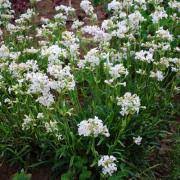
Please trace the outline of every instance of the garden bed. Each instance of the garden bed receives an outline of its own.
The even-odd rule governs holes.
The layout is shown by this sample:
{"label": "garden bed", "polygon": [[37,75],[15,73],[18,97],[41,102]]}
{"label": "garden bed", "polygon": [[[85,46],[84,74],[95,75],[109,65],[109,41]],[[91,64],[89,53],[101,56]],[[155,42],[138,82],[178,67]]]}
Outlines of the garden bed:
{"label": "garden bed", "polygon": [[[0,179],[9,180],[16,174],[16,180],[25,175],[27,179],[81,179],[165,179],[176,178],[176,172],[171,176],[172,169],[176,169],[173,152],[174,136],[177,132],[179,124],[178,104],[179,100],[179,71],[180,67],[179,56],[178,24],[180,3],[176,1],[123,1],[113,0],[113,2],[80,0],[46,0],[42,1],[12,0],[12,5],[8,0],[4,0],[0,6],[1,13],[0,46],[0,151],[1,156]],[[93,2],[97,5],[93,8]]]}

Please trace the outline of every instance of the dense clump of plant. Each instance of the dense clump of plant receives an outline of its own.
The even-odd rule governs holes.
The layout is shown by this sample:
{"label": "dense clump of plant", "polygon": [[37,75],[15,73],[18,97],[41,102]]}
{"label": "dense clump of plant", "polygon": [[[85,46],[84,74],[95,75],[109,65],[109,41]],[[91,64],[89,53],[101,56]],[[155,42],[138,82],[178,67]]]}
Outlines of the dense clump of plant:
{"label": "dense clump of plant", "polygon": [[[0,48],[0,151],[1,159],[7,161],[11,164],[17,164],[24,169],[36,168],[42,165],[52,167],[53,175],[60,176],[65,179],[92,179],[109,178],[121,179],[129,177],[135,178],[153,176],[147,157],[157,145],[157,138],[162,136],[168,121],[172,119],[177,109],[173,105],[173,97],[178,91],[178,81],[180,62],[178,55],[180,50],[178,46],[178,19],[180,3],[176,1],[150,0],[136,0],[112,1],[106,5],[110,16],[100,24],[90,1],[82,0],[80,6],[87,16],[85,23],[77,19],[75,8],[62,5],[55,7],[56,13],[52,19],[41,17],[40,23],[35,24],[34,20],[38,15],[34,5],[17,19],[13,20],[14,13],[11,9],[11,3],[7,0],[3,0],[0,6],[1,29],[0,34],[1,43]],[[66,27],[66,22],[73,22],[70,26]]]}

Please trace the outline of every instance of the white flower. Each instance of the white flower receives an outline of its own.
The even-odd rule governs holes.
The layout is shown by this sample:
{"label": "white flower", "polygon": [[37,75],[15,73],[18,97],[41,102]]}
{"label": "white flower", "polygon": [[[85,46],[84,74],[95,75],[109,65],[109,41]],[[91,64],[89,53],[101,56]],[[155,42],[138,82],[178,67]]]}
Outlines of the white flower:
{"label": "white flower", "polygon": [[112,1],[112,2],[108,4],[108,9],[109,11],[114,10],[112,11],[117,11],[121,9],[122,9],[122,4],[119,2],[115,0]]}
{"label": "white flower", "polygon": [[79,40],[75,35],[73,32],[68,31],[64,31],[62,34],[62,44],[70,50],[71,55],[75,56],[75,54],[79,54],[78,50],[79,48]]}
{"label": "white flower", "polygon": [[136,94],[133,94],[133,96],[130,92],[126,92],[128,93],[125,93],[123,97],[117,97],[117,102],[118,100],[117,105],[122,107],[121,108],[120,114],[123,116],[130,114],[139,113],[139,110],[141,106],[140,99]]}
{"label": "white flower", "polygon": [[139,11],[135,11],[135,12],[129,15],[128,17],[130,26],[134,28],[135,29],[139,27],[140,22],[143,22],[145,19],[144,18]]}
{"label": "white flower", "polygon": [[163,27],[159,27],[161,28],[157,31],[156,30],[157,37],[161,38],[160,39],[172,41],[173,39],[173,37],[168,30],[164,30]]}
{"label": "white flower", "polygon": [[146,75],[146,71],[141,69],[140,69],[136,71],[136,73],[142,75]]}
{"label": "white flower", "polygon": [[47,56],[48,58],[48,62],[51,64],[55,64],[60,63],[59,59],[57,58],[61,57],[66,58],[67,56],[67,52],[66,50],[62,48],[57,45],[53,45],[49,47],[44,46],[46,47],[42,47],[41,51],[41,55],[43,56]]}
{"label": "white flower", "polygon": [[10,51],[9,51],[8,47],[7,47],[4,45],[3,44],[0,48],[0,58],[5,58],[9,57],[9,55]]}
{"label": "white flower", "polygon": [[9,57],[9,58],[13,60],[17,60],[21,54],[21,52],[10,52]]}
{"label": "white flower", "polygon": [[104,30],[97,26],[86,26],[81,29],[83,33],[87,33],[93,36],[94,41],[101,42],[101,41],[106,42],[110,40],[111,40],[111,36],[110,34],[105,32]]}
{"label": "white flower", "polygon": [[128,74],[128,70],[122,65],[124,64],[117,64],[114,66],[110,67],[109,73],[113,79],[117,79],[118,78],[122,75],[123,75],[127,76]]}
{"label": "white flower", "polygon": [[61,6],[56,6],[55,9],[56,11],[60,11],[64,13],[68,16],[69,14],[75,12],[75,9],[71,7],[63,5],[59,5]]}
{"label": "white flower", "polygon": [[38,113],[37,115],[37,119],[43,119],[44,118],[44,114],[42,113]]}
{"label": "white flower", "polygon": [[47,71],[49,74],[55,78],[55,82],[54,80],[51,87],[53,89],[55,89],[59,91],[68,89],[66,90],[74,90],[75,86],[75,82],[74,77],[71,73],[70,70],[72,69],[68,66],[64,66],[66,67],[62,68],[62,65],[48,65],[48,67]]}
{"label": "white flower", "polygon": [[158,6],[155,12],[151,14],[153,23],[158,23],[159,21],[160,20],[164,18],[167,18],[168,16],[166,12],[163,7],[160,7]]}
{"label": "white flower", "polygon": [[117,165],[114,163],[118,161],[117,160],[114,156],[103,155],[105,156],[102,156],[100,160],[98,162],[98,166],[102,166],[102,172],[105,176],[106,175],[112,176],[113,173],[117,171]]}
{"label": "white flower", "polygon": [[108,30],[113,27],[113,21],[110,19],[105,20],[103,21],[101,26],[102,30]]}
{"label": "white flower", "polygon": [[120,38],[124,38],[126,34],[129,30],[128,24],[126,20],[125,20],[118,22],[117,26],[117,30],[112,31],[112,35],[115,36],[119,37]]}
{"label": "white flower", "polygon": [[11,104],[13,102],[8,98],[7,97],[4,101],[4,103],[8,103]]}
{"label": "white flower", "polygon": [[31,73],[27,73],[26,78],[28,80],[31,82],[28,92],[34,94],[38,93],[42,93],[47,94],[50,90],[51,86],[49,78],[44,74],[40,72],[33,72]]}
{"label": "white flower", "polygon": [[22,125],[22,130],[26,130],[30,129],[30,127],[35,125],[35,123],[33,119],[29,116],[25,115],[25,119],[24,117]]}
{"label": "white flower", "polygon": [[135,0],[133,1],[141,5],[146,4],[146,0]]}
{"label": "white flower", "polygon": [[25,53],[34,54],[38,52],[40,50],[33,48],[35,47],[31,47],[31,48],[24,49],[23,53],[24,52]]}
{"label": "white flower", "polygon": [[159,81],[163,81],[164,77],[162,72],[161,71],[157,71],[155,72],[151,71],[150,74],[151,72],[150,77],[155,78]]}
{"label": "white flower", "polygon": [[138,145],[141,145],[142,137],[138,136],[137,138],[135,137],[133,137],[134,143]]}
{"label": "white flower", "polygon": [[84,61],[90,64],[90,66],[94,67],[99,65],[100,64],[99,51],[97,48],[94,48],[90,50],[84,57]]}
{"label": "white flower", "polygon": [[135,59],[146,62],[150,63],[150,62],[154,61],[153,56],[153,51],[148,50],[150,51],[148,51],[142,50],[140,51],[135,53]]}
{"label": "white flower", "polygon": [[176,9],[179,11],[180,11],[180,2],[179,2],[175,0],[173,1],[171,1],[168,3],[171,8]]}
{"label": "white flower", "polygon": [[43,93],[43,95],[39,97],[36,101],[43,105],[44,106],[49,107],[53,104],[55,100],[54,101],[54,97],[51,93],[47,92],[49,93]]}
{"label": "white flower", "polygon": [[45,123],[45,128],[48,134],[49,132],[50,134],[55,135],[55,137],[59,140],[63,139],[62,138],[62,136],[59,132],[57,121],[50,121]]}
{"label": "white flower", "polygon": [[71,27],[74,31],[75,30],[81,27],[81,26],[85,23],[78,20],[75,20],[72,25]]}
{"label": "white flower", "polygon": [[94,10],[93,6],[92,6],[90,1],[86,0],[82,0],[80,4],[80,6],[87,15],[92,16]]}
{"label": "white flower", "polygon": [[78,125],[78,132],[80,136],[92,136],[97,137],[99,135],[103,135],[107,137],[111,136],[110,135],[108,130],[106,126],[104,126],[102,120],[101,120],[97,117],[95,116],[93,120],[93,118],[89,118],[91,119],[81,121]]}

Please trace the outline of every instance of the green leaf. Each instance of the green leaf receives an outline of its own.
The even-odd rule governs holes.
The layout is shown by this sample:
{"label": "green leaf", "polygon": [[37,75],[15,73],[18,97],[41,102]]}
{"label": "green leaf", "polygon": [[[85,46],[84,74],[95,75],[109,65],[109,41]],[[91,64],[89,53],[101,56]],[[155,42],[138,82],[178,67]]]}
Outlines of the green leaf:
{"label": "green leaf", "polygon": [[19,173],[17,173],[13,176],[12,180],[30,180],[31,178],[31,174],[27,174],[23,171]]}
{"label": "green leaf", "polygon": [[66,174],[65,172],[61,177],[61,180],[73,180],[73,175],[69,170]]}
{"label": "green leaf", "polygon": [[85,180],[90,179],[91,176],[91,172],[85,169],[84,169],[80,175],[79,178],[79,180]]}

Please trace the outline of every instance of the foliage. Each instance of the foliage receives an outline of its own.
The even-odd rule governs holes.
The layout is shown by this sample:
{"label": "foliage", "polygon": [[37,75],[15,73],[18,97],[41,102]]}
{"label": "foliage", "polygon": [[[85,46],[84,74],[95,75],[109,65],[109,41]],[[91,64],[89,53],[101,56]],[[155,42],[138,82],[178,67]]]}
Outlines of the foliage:
{"label": "foliage", "polygon": [[29,170],[45,165],[51,167],[54,177],[61,176],[61,179],[103,179],[150,178],[154,177],[152,169],[156,166],[150,167],[148,159],[149,154],[158,146],[158,139],[163,137],[168,127],[169,122],[174,119],[178,110],[173,101],[173,97],[179,92],[178,82],[180,63],[178,55],[179,51],[179,38],[178,23],[179,13],[177,9],[180,4],[176,1],[145,0],[137,1],[118,1],[114,0],[106,5],[110,17],[103,21],[100,26],[91,1],[83,0],[80,5],[86,16],[86,23],[79,21],[74,8],[63,6],[55,6],[56,13],[52,19],[42,18],[39,23],[34,23],[37,16],[35,4],[17,19],[13,20],[13,11],[10,10],[12,4],[7,0],[0,4],[1,14],[0,14],[2,29],[0,33],[1,42],[0,51],[0,151],[1,159],[5,159],[11,164],[17,164],[22,168]]}

